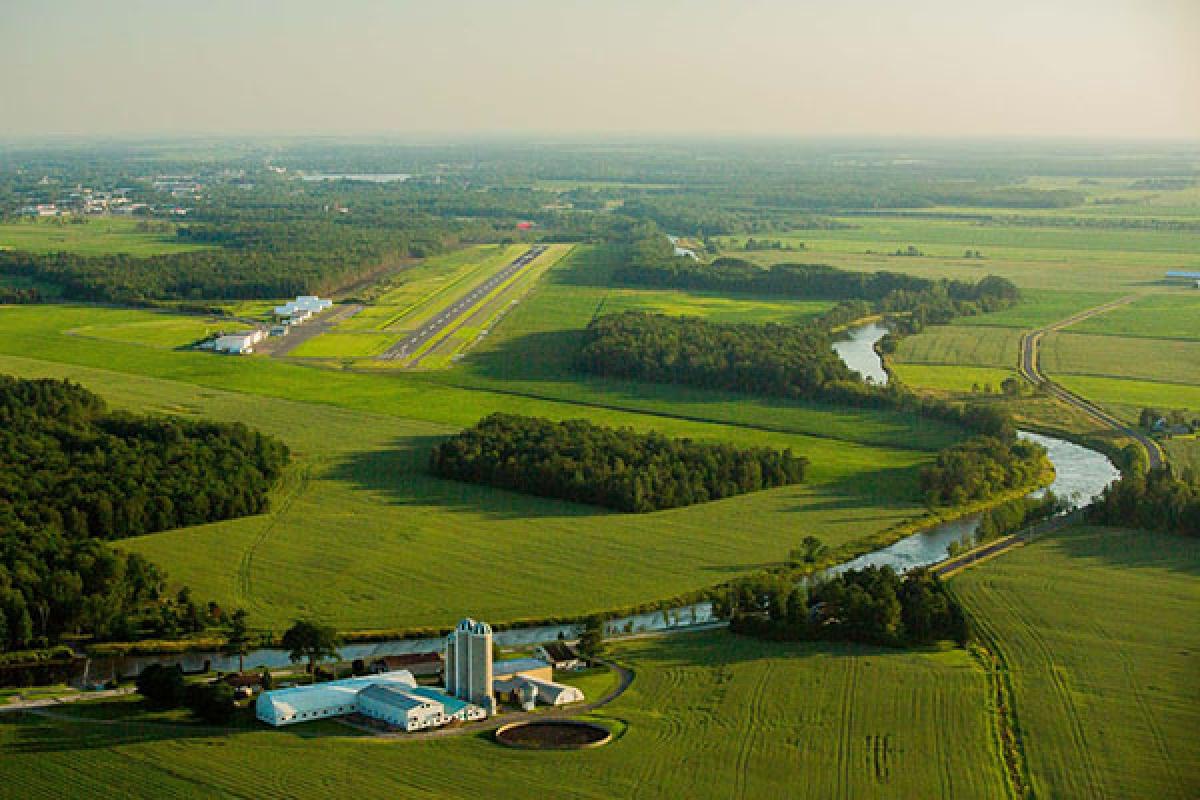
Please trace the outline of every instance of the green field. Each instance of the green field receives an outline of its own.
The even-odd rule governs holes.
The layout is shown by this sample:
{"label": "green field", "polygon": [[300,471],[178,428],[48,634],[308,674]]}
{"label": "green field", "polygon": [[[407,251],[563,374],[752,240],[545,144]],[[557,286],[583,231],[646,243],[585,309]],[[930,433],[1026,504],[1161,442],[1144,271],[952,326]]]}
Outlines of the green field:
{"label": "green field", "polygon": [[1056,534],[952,579],[953,590],[967,604],[976,623],[984,626],[1007,660],[1024,749],[1036,797],[1105,798],[1195,798],[1200,792],[1200,691],[1200,625],[1195,614],[1200,602],[1200,542],[1162,534],[1083,528]]}
{"label": "green field", "polygon": [[1015,367],[1020,351],[1021,332],[1013,328],[989,328],[977,327],[967,328],[947,325],[943,326],[931,326],[920,334],[902,338],[895,355],[896,360],[908,364],[975,365],[989,367]]}
{"label": "green field", "polygon": [[1067,332],[1055,332],[1044,337],[1040,352],[1043,368],[1049,375],[1091,375],[1127,378],[1192,386],[1200,385],[1200,341],[1131,338],[1103,335],[1083,335]]}
{"label": "green field", "polygon": [[1101,404],[1140,408],[1149,406],[1167,408],[1200,410],[1200,386],[1162,383],[1126,379],[1071,375],[1055,376],[1055,381],[1076,393]]}
{"label": "green field", "polygon": [[190,316],[162,313],[135,320],[81,326],[68,330],[67,334],[109,341],[167,349],[185,348],[219,331],[243,329],[247,326],[225,319]]}
{"label": "green field", "polygon": [[977,326],[1035,329],[1056,323],[1084,310],[1089,309],[1120,298],[1123,294],[1116,292],[1097,292],[1023,289],[1021,300],[1017,305],[1001,311],[956,319],[952,325],[968,327]]}
{"label": "green field", "polygon": [[287,354],[291,357],[338,358],[370,357],[382,353],[400,337],[394,334],[367,332],[326,332],[318,335],[302,343]]}
{"label": "green field", "polygon": [[[29,376],[69,376],[126,408],[240,420],[286,439],[299,458],[267,515],[147,536],[121,545],[145,553],[200,596],[247,607],[260,627],[281,626],[298,613],[310,613],[344,628],[450,625],[465,607],[495,622],[557,613],[574,614],[663,598],[720,582],[731,575],[782,560],[803,536],[816,533],[833,546],[854,541],[923,513],[913,502],[917,469],[955,435],[952,429],[893,413],[797,406],[741,405],[735,397],[675,400],[696,414],[693,420],[659,407],[654,415],[421,380],[419,376],[371,375],[308,368],[268,359],[232,359],[199,352],[175,352],[57,333],[83,326],[127,326],[161,318],[152,312],[46,306],[0,310],[0,351],[0,371]],[[791,448],[812,458],[811,483],[653,515],[626,515],[432,479],[423,472],[430,446],[439,438],[496,410],[564,418],[585,416],[597,422],[714,441]],[[453,584],[436,565],[450,563],[468,581]],[[621,570],[597,570],[595,565],[616,563]],[[543,554],[534,560],[524,557],[527,548]]]}
{"label": "green field", "polygon": [[1168,339],[1200,340],[1200,291],[1191,289],[1177,293],[1146,294],[1132,303],[1102,315],[1085,320],[1070,327],[1071,332],[1105,334],[1114,336],[1159,338]]}
{"label": "green field", "polygon": [[30,798],[116,795],[141,797],[286,794],[295,797],[354,796],[437,797],[724,798],[886,798],[909,797],[1004,798],[1004,776],[996,750],[986,675],[963,650],[910,653],[844,645],[771,644],[715,633],[631,642],[616,647],[615,655],[638,675],[628,692],[598,714],[620,734],[608,747],[580,753],[533,753],[498,747],[485,734],[428,741],[384,742],[337,733],[336,725],[219,733],[194,725],[151,725],[130,721],[120,727],[31,717],[0,717],[0,796]]}
{"label": "green field", "polygon": [[892,369],[902,383],[912,387],[960,393],[969,393],[991,387],[992,392],[999,392],[1001,383],[1007,378],[1016,376],[1016,370],[984,367],[973,367],[894,363]]}
{"label": "green field", "polygon": [[67,252],[88,255],[126,254],[140,256],[201,250],[205,246],[179,242],[172,234],[144,232],[138,230],[139,221],[129,218],[104,218],[89,218],[81,224],[43,220],[6,223],[0,223],[0,249],[13,249],[38,253]]}

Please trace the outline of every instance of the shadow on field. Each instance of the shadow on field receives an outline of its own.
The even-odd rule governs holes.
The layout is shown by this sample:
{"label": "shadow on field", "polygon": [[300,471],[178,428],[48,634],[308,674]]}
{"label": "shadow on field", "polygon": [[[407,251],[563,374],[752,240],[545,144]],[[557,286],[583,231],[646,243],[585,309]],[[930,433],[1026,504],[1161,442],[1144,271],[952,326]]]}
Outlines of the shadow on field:
{"label": "shadow on field", "polygon": [[432,448],[446,438],[438,436],[411,436],[397,438],[385,449],[352,452],[330,466],[322,477],[348,484],[357,489],[378,493],[390,504],[460,511],[498,519],[529,519],[543,517],[580,517],[613,514],[606,509],[434,477],[427,469]]}
{"label": "shadow on field", "polygon": [[481,378],[492,380],[557,381],[579,379],[579,375],[573,372],[572,363],[582,344],[584,332],[580,330],[565,330],[529,333],[506,340],[493,348],[473,354],[469,363],[471,372]]}
{"label": "shadow on field", "polygon": [[1046,544],[1073,558],[1099,560],[1124,568],[1135,569],[1166,570],[1200,577],[1200,541],[1182,535],[1084,525],[1055,533]]}
{"label": "shadow on field", "polygon": [[[273,730],[252,720],[227,727],[213,727],[196,723],[130,719],[121,719],[122,714],[117,714],[115,719],[91,716],[68,719],[66,713],[53,719],[33,713],[8,713],[0,716],[0,729],[5,740],[1,752],[10,755],[104,749],[157,742],[193,739],[218,739],[212,745],[222,747],[235,743],[235,737],[244,734]],[[302,725],[283,734],[306,738],[352,737],[359,735],[349,729],[343,732],[328,726],[304,730]]]}

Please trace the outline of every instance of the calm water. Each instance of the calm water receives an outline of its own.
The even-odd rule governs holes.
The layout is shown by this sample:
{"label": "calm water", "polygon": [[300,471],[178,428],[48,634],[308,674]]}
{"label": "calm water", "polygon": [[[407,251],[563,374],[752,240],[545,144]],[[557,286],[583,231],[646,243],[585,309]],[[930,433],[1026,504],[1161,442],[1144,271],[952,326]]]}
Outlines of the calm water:
{"label": "calm water", "polygon": [[[1048,436],[1022,431],[1019,436],[1045,446],[1057,475],[1049,488],[1058,495],[1070,499],[1075,506],[1088,503],[1120,474],[1105,455],[1073,443]],[[971,516],[926,530],[827,570],[826,575],[869,566],[891,566],[899,573],[945,560],[949,544],[975,532],[979,516]],[[237,670],[237,659],[210,652],[94,660],[89,679],[105,678],[117,671],[126,676],[135,675],[150,663],[180,664],[190,672],[208,667],[224,671]],[[713,622],[712,605],[706,603],[611,620],[608,624],[611,633],[654,631]],[[849,366],[865,375],[879,374],[886,383],[886,374],[872,345],[888,331],[882,325],[871,324],[852,329],[838,351]],[[377,657],[443,649],[443,637],[348,645],[338,648],[344,660],[369,659]],[[495,642],[504,647],[527,646],[563,637],[574,638],[581,632],[581,625],[556,625],[513,629],[495,633]],[[285,667],[291,664],[286,650],[272,648],[255,650],[245,657],[247,667]]]}
{"label": "calm water", "polygon": [[866,381],[879,385],[887,385],[888,376],[878,355],[873,347],[888,331],[886,327],[879,323],[873,322],[868,324],[849,329],[843,338],[833,343],[833,348],[849,368],[858,373]]}

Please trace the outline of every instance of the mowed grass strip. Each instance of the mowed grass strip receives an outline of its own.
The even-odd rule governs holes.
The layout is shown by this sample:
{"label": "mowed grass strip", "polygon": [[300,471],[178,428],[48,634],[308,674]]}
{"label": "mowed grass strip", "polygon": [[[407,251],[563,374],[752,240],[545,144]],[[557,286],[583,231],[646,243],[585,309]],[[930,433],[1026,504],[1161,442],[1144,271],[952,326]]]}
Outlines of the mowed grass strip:
{"label": "mowed grass strip", "polygon": [[1084,320],[1067,329],[1075,333],[1091,333],[1115,336],[1138,337],[1200,341],[1200,291],[1191,289],[1174,293],[1159,293],[1147,294],[1131,303],[1107,313]]}
{"label": "mowed grass strip", "polygon": [[1200,728],[1200,630],[1195,613],[1200,604],[1200,541],[1149,532],[1094,528],[1078,528],[1054,534],[953,578],[951,585],[977,623],[988,629],[1008,660],[1022,742],[1036,797],[1193,799],[1200,790],[1200,741],[1193,733]]}
{"label": "mowed grass strip", "polygon": [[1200,385],[1200,341],[1130,338],[1116,336],[1084,335],[1068,332],[1054,332],[1044,338],[1040,350],[1043,369],[1050,375],[1089,375],[1126,378],[1194,386]]}
{"label": "mowed grass strip", "polygon": [[912,364],[966,365],[992,367],[1014,367],[1018,362],[1022,332],[1016,328],[989,327],[961,327],[949,325],[929,326],[917,335],[903,337],[900,341],[895,357],[897,361]]}
{"label": "mowed grass strip", "polygon": [[139,230],[139,221],[129,218],[99,217],[77,224],[46,220],[0,223],[0,249],[11,249],[40,253],[68,252],[83,255],[126,254],[136,256],[147,256],[209,249],[205,246],[180,241],[174,234]]}
{"label": "mowed grass strip", "polygon": [[570,798],[831,798],[955,797],[964,799],[1005,797],[1004,777],[994,748],[986,678],[964,651],[910,653],[845,645],[776,644],[712,633],[618,644],[613,655],[637,675],[629,691],[594,716],[621,733],[610,745],[587,753],[519,751],[495,745],[487,735],[384,742],[320,724],[220,732],[194,725],[143,726],[132,720],[118,727],[31,717],[0,716],[0,797],[44,798],[117,796],[135,797],[256,795],[325,798],[333,784],[349,797],[524,798],[547,795]]}
{"label": "mowed grass strip", "polygon": [[349,333],[345,332],[326,332],[307,340],[288,353],[288,357],[313,358],[358,358],[375,356],[383,352],[398,340],[399,336],[395,334],[368,332]]}

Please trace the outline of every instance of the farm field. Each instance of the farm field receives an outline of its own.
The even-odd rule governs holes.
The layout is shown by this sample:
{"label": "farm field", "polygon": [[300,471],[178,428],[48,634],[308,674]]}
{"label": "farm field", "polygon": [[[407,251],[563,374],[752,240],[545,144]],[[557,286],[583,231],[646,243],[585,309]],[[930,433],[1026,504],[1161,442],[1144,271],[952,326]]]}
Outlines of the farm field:
{"label": "farm field", "polygon": [[989,386],[993,392],[999,392],[1001,383],[1007,378],[1016,376],[1017,370],[985,367],[893,363],[891,368],[901,382],[909,386],[963,394],[980,391]]}
{"label": "farm field", "polygon": [[333,723],[317,729],[211,731],[197,725],[155,726],[130,722],[117,728],[33,717],[0,717],[0,795],[27,798],[84,796],[117,793],[132,797],[197,796],[283,792],[296,797],[327,796],[331,784],[358,796],[527,797],[550,793],[559,797],[725,798],[730,797],[917,797],[994,798],[1006,796],[1001,762],[995,748],[986,677],[970,656],[961,650],[909,653],[846,645],[776,644],[712,633],[620,643],[613,654],[638,674],[629,691],[594,716],[623,732],[611,745],[584,753],[538,753],[500,748],[483,735],[420,741],[383,742],[337,733]]}
{"label": "farm field", "polygon": [[1011,328],[960,327],[952,325],[932,326],[918,335],[901,338],[895,357],[898,361],[911,364],[973,365],[988,367],[1014,367],[1017,363],[1020,351],[1021,331]]}
{"label": "farm field", "polygon": [[[1115,405],[1138,409],[1148,406],[1200,410],[1200,386],[1081,375],[1054,376],[1056,381],[1068,389],[1089,399],[1105,405]],[[1125,413],[1126,420],[1131,418]],[[1136,422],[1136,413],[1132,418]]]}
{"label": "farm field", "polygon": [[1010,308],[1001,311],[956,319],[952,322],[952,327],[1002,327],[1022,329],[1035,329],[1059,322],[1081,311],[1099,306],[1122,297],[1122,292],[1063,291],[1057,290],[1032,290],[1023,288],[1021,302]]}
{"label": "farm field", "polygon": [[88,219],[86,223],[78,224],[60,223],[41,220],[20,222],[0,223],[0,248],[42,253],[53,252],[67,252],[89,255],[125,254],[143,256],[208,249],[204,246],[179,242],[173,234],[138,231],[139,221],[129,218],[100,217]]}
{"label": "farm field", "polygon": [[1091,375],[1127,378],[1192,386],[1200,385],[1200,341],[1129,338],[1105,335],[1084,335],[1068,332],[1054,332],[1044,337],[1041,349],[1042,366],[1049,375]]}
{"label": "farm field", "polygon": [[1084,320],[1070,327],[1070,331],[1077,333],[1090,333],[1130,337],[1141,337],[1200,341],[1200,291],[1188,290],[1178,292],[1146,294],[1128,305],[1114,310],[1106,314]]}
{"label": "farm field", "polygon": [[1194,614],[1200,599],[1200,542],[1166,534],[1083,527],[1057,533],[955,577],[950,584],[1003,653],[1008,664],[1034,797],[1193,798],[1200,789],[1200,743],[1193,734],[1200,725],[1200,627]]}

